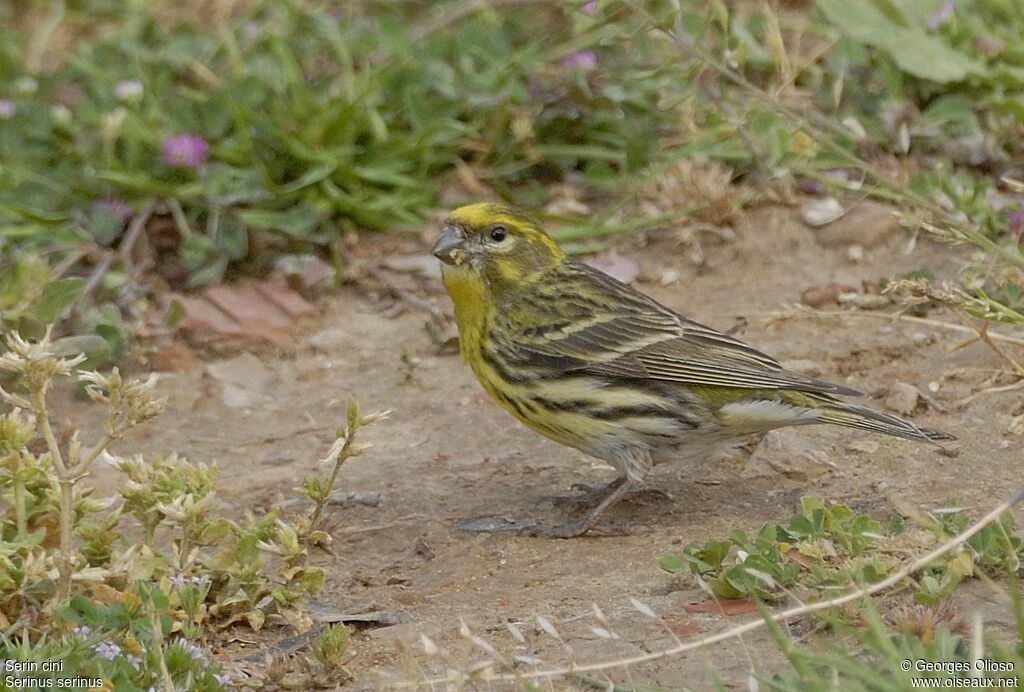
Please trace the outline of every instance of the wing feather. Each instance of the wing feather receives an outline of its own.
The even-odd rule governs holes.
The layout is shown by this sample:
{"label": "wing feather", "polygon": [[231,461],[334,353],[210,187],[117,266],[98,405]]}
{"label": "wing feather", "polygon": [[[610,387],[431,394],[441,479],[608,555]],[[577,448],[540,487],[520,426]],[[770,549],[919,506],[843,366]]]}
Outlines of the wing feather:
{"label": "wing feather", "polygon": [[559,292],[520,297],[508,311],[500,333],[504,335],[503,358],[519,366],[542,365],[549,373],[553,366],[560,372],[636,378],[689,385],[757,389],[784,389],[825,394],[857,395],[855,390],[827,383],[784,369],[778,361],[739,340],[684,317],[597,270],[569,260],[563,267],[564,276],[554,283]]}

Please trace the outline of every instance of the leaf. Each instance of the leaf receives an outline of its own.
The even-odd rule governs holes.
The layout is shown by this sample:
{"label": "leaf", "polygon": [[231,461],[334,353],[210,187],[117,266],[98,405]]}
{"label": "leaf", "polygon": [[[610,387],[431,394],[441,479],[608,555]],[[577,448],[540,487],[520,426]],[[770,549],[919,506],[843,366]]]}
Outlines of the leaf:
{"label": "leaf", "polygon": [[229,260],[239,260],[244,258],[248,252],[249,246],[247,230],[239,220],[231,216],[225,216],[220,221],[218,232],[218,247]]}
{"label": "leaf", "polygon": [[255,209],[239,210],[238,215],[245,224],[251,228],[273,231],[278,231],[299,239],[306,239],[316,227],[320,220],[319,214],[309,206],[301,205],[282,211]]}
{"label": "leaf", "polygon": [[85,284],[85,280],[77,277],[51,281],[44,286],[40,297],[35,308],[35,314],[43,323],[54,323],[65,310],[69,306],[78,298]]}
{"label": "leaf", "polygon": [[176,299],[172,299],[168,303],[167,307],[162,318],[163,323],[169,327],[175,327],[186,315],[186,311],[180,300]]}
{"label": "leaf", "polygon": [[673,554],[663,556],[659,559],[658,563],[661,568],[673,574],[680,572],[683,568],[683,564],[679,557]]}
{"label": "leaf", "polygon": [[902,70],[912,75],[940,83],[960,81],[971,75],[979,75],[985,72],[984,65],[949,46],[940,39],[925,33],[924,28],[912,28],[901,26],[876,7],[857,0],[818,0],[818,5],[829,21],[850,37],[869,46],[877,47],[888,53]]}

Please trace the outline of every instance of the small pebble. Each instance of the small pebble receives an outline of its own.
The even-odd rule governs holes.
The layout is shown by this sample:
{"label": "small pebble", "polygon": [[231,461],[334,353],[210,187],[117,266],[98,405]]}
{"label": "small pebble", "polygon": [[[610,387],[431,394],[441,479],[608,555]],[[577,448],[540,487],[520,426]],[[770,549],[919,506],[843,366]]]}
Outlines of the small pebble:
{"label": "small pebble", "polygon": [[830,223],[842,217],[845,211],[841,203],[835,197],[825,197],[810,201],[801,208],[801,217],[806,224],[813,227],[819,227]]}
{"label": "small pebble", "polygon": [[917,388],[905,382],[897,382],[891,389],[885,401],[885,407],[902,415],[908,415],[915,410],[919,402],[920,394]]}

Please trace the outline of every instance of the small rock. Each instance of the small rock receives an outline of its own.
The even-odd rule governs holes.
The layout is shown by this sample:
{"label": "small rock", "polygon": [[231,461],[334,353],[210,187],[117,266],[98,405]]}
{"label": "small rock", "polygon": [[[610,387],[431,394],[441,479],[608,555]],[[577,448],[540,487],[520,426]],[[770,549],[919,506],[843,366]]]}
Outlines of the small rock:
{"label": "small rock", "polygon": [[781,364],[785,369],[790,370],[812,377],[821,377],[824,373],[824,369],[822,365],[812,360],[804,359],[785,360]]}
{"label": "small rock", "polygon": [[314,348],[323,352],[330,353],[341,349],[350,343],[350,332],[344,328],[336,327],[331,327],[321,331],[314,335],[309,339],[309,344]]}
{"label": "small rock", "polygon": [[753,478],[771,476],[780,474],[789,479],[807,482],[830,472],[834,466],[826,454],[791,430],[775,430],[768,433],[748,460],[741,474],[741,478]]}
{"label": "small rock", "polygon": [[245,353],[233,358],[209,363],[206,367],[207,372],[215,379],[221,382],[236,384],[259,390],[265,389],[276,380],[276,375],[258,358],[250,353]]}
{"label": "small rock", "polygon": [[295,462],[295,456],[287,451],[281,450],[272,450],[263,455],[261,463],[266,465],[279,466],[290,463]]}
{"label": "small rock", "polygon": [[801,302],[804,304],[814,308],[819,308],[838,305],[840,295],[856,292],[855,288],[834,283],[823,284],[805,289],[801,295]]}
{"label": "small rock", "polygon": [[315,255],[307,254],[303,255],[282,255],[274,263],[275,274],[282,276],[287,282],[289,286],[304,290],[315,289],[327,284],[335,276],[335,269],[329,264]]}
{"label": "small rock", "polygon": [[249,408],[271,400],[266,392],[277,379],[276,374],[254,355],[246,353],[231,359],[212,362],[206,366],[207,374],[222,384],[222,402],[229,408]]}
{"label": "small rock", "polygon": [[853,439],[846,445],[846,449],[849,451],[866,454],[874,454],[879,448],[879,442],[876,440],[868,438]]}
{"label": "small rock", "polygon": [[681,277],[681,272],[673,269],[669,269],[662,272],[659,278],[660,285],[666,286],[676,283]]}
{"label": "small rock", "polygon": [[920,400],[920,392],[915,386],[902,382],[897,382],[890,390],[885,402],[886,408],[902,415],[908,415],[915,410]]}
{"label": "small rock", "polygon": [[381,492],[377,491],[359,491],[357,492],[339,492],[330,496],[328,500],[328,504],[333,505],[346,505],[357,504],[375,507],[379,506],[381,499]]}
{"label": "small rock", "polygon": [[804,222],[808,225],[815,228],[826,225],[835,221],[843,216],[845,212],[844,208],[838,200],[833,197],[825,197],[807,202],[801,209],[801,216]]}
{"label": "small rock", "polygon": [[856,205],[839,221],[819,230],[816,237],[824,247],[833,247],[849,245],[859,245],[863,248],[871,248],[877,246],[899,229],[899,222],[890,206],[868,200],[865,200]]}
{"label": "small rock", "polygon": [[864,247],[858,244],[852,244],[847,249],[847,258],[854,263],[861,263],[864,259]]}

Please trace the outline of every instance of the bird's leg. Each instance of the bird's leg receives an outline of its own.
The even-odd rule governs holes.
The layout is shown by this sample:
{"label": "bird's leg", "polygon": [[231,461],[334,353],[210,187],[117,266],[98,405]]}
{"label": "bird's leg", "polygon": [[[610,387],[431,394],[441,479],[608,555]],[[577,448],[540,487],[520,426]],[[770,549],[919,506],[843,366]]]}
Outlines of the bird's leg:
{"label": "bird's leg", "polygon": [[548,497],[555,505],[567,507],[571,510],[591,509],[601,502],[610,492],[620,484],[622,478],[617,478],[609,482],[590,485],[583,483],[573,483],[569,490],[574,494],[562,494]]}
{"label": "bird's leg", "polygon": [[[555,504],[565,506],[575,510],[594,507],[606,497],[616,487],[623,481],[621,477],[607,483],[592,485],[576,483],[569,488],[573,491],[578,491],[576,495],[558,495],[551,498]],[[675,499],[670,493],[648,484],[637,483],[623,500],[627,502],[638,504],[647,504],[650,500],[671,501]]]}
{"label": "bird's leg", "polygon": [[606,485],[607,491],[600,503],[582,519],[552,527],[539,526],[525,527],[519,532],[529,535],[559,538],[570,538],[582,535],[590,530],[605,511],[620,501],[636,487],[637,481],[628,476],[623,476]]}

